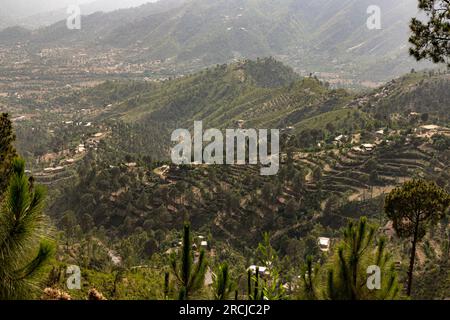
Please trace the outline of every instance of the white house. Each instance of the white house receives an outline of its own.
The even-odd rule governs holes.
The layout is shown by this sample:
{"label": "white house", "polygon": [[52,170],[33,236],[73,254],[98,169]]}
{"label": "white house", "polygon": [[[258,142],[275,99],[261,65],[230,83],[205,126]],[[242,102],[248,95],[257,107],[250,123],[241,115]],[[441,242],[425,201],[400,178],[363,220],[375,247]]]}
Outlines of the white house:
{"label": "white house", "polygon": [[361,147],[364,151],[369,152],[373,151],[374,150],[376,146],[374,144],[370,144],[366,143],[368,144],[362,144]]}
{"label": "white house", "polygon": [[323,237],[319,237],[318,239],[318,243],[320,250],[324,252],[328,252],[330,248],[330,238]]}
{"label": "white house", "polygon": [[347,142],[348,138],[348,136],[346,135],[340,135],[336,137],[335,138],[333,142],[335,145],[339,145],[344,143]]}
{"label": "white house", "polygon": [[251,265],[247,270],[247,271],[251,271],[252,274],[256,274],[256,270],[258,270],[260,275],[269,275],[269,273],[266,267],[259,266],[253,265]]}

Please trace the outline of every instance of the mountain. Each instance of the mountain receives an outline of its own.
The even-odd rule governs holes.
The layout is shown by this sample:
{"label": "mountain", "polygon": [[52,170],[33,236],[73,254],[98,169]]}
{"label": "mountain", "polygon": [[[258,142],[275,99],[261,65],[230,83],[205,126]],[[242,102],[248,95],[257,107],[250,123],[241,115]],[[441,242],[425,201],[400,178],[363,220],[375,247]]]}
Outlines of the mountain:
{"label": "mountain", "polygon": [[[51,101],[52,105],[77,110],[94,107],[98,112],[93,120],[109,132],[109,137],[98,146],[98,150],[86,156],[79,167],[77,183],[68,184],[63,172],[53,177],[46,177],[45,184],[62,181],[69,186],[49,209],[56,218],[60,212],[73,211],[80,221],[94,221],[93,225],[103,226],[108,234],[118,238],[129,235],[139,228],[168,231],[179,228],[187,216],[197,230],[212,232],[214,239],[230,242],[235,248],[246,248],[255,244],[263,231],[270,232],[275,243],[305,237],[318,225],[335,230],[345,225],[348,219],[358,218],[361,212],[375,220],[382,211],[384,192],[417,175],[435,181],[443,187],[449,189],[448,151],[439,148],[434,139],[423,138],[416,129],[425,122],[411,117],[411,112],[428,113],[427,122],[448,126],[450,118],[441,111],[448,107],[447,99],[450,77],[448,73],[412,73],[394,80],[375,90],[359,95],[340,89],[332,89],[313,77],[302,78],[276,60],[268,58],[255,61],[246,60],[228,65],[221,65],[188,76],[161,82],[109,81],[96,87],[75,92]],[[279,174],[273,177],[260,177],[257,166],[177,166],[169,163],[170,133],[177,128],[191,128],[194,120],[204,120],[204,127],[227,128],[281,128],[282,162]],[[375,149],[367,153],[357,149],[364,143],[373,144]],[[336,144],[337,135],[349,137],[348,143]],[[396,105],[386,110],[385,105]]]}
{"label": "mountain", "polygon": [[8,12],[10,18],[0,22],[0,29],[17,25],[32,29],[50,25],[67,18],[67,8],[71,5],[78,4],[83,15],[88,15],[97,12],[108,12],[120,9],[138,7],[147,3],[155,2],[159,0],[87,0],[75,2],[71,0],[61,1],[42,0],[34,1],[31,7],[28,1],[26,5],[24,1],[12,1],[6,0],[4,12]]}
{"label": "mountain", "polygon": [[[414,124],[411,113],[427,114],[429,121],[447,126],[449,119],[445,111],[448,106],[450,79],[449,73],[427,72],[415,72],[391,81],[376,89],[359,95],[342,89],[333,89],[315,77],[301,77],[290,68],[272,58],[254,60],[245,60],[227,65],[219,65],[191,75],[161,82],[109,81],[95,87],[80,91],[76,91],[67,96],[59,97],[50,103],[56,106],[77,109],[98,108],[97,122],[123,123],[127,129],[116,134],[115,141],[121,146],[115,149],[135,153],[150,154],[159,159],[167,159],[170,133],[177,128],[191,128],[194,121],[202,120],[205,127],[222,128],[235,128],[238,124],[248,128],[276,128],[294,135],[299,145],[311,147],[322,140],[327,140],[339,135],[357,131],[367,131],[383,127],[396,127],[400,128]],[[130,135],[134,137],[131,144],[128,139]]]}
{"label": "mountain", "polygon": [[12,24],[12,20],[10,16],[5,13],[7,12],[0,11],[0,30],[7,27]]}
{"label": "mountain", "polygon": [[79,1],[67,0],[35,0],[31,1],[23,0],[2,0],[0,8],[0,30],[4,28],[20,25],[20,26],[35,27],[46,25],[56,22],[66,17],[64,15],[67,7],[74,4],[87,2],[88,0]]}
{"label": "mountain", "polygon": [[[85,46],[104,50],[108,48],[119,48],[128,51],[128,58],[137,61],[161,59],[180,65],[193,64],[203,67],[211,64],[228,62],[234,59],[259,57],[272,55],[287,63],[301,73],[321,72],[334,79],[356,79],[376,81],[387,80],[420,66],[407,55],[408,21],[417,14],[416,0],[378,1],[381,12],[382,30],[369,30],[366,25],[368,7],[373,4],[371,0],[309,0],[305,1],[283,0],[278,1],[264,0],[255,1],[251,0],[167,0],[152,4],[148,4],[141,7],[105,13],[96,13],[83,17],[81,30],[68,30],[63,21],[33,33],[22,39],[40,47],[65,46]],[[135,54],[137,48],[140,54]]]}
{"label": "mountain", "polygon": [[[393,115],[407,115],[411,112],[426,113],[443,124],[449,119],[445,111],[450,97],[450,77],[448,73],[431,71],[427,72],[414,72],[393,80],[374,90],[358,95],[342,89],[334,90],[327,84],[314,77],[301,77],[290,68],[272,58],[264,58],[256,61],[246,60],[227,65],[220,65],[189,76],[154,84],[137,85],[133,82],[109,81],[84,93],[88,97],[103,98],[102,104],[115,104],[109,115],[127,122],[151,121],[187,125],[201,118],[211,126],[221,127],[234,126],[238,120],[244,120],[249,127],[272,127],[283,128],[290,126],[300,130],[304,120],[316,116],[321,116],[330,112],[342,112],[357,109],[366,114],[370,118],[382,121]],[[122,97],[117,100],[113,97]],[[364,122],[359,125],[364,127]]]}
{"label": "mountain", "polygon": [[[289,67],[272,58],[254,60],[243,60],[226,65],[219,65],[188,75],[165,80],[136,81],[128,78],[83,86],[69,86],[37,96],[34,86],[32,98],[9,95],[1,99],[14,114],[18,151],[35,161],[28,161],[36,185],[45,184],[49,189],[48,212],[64,237],[59,248],[67,253],[57,261],[83,266],[87,271],[89,286],[93,286],[94,272],[102,272],[99,283],[106,282],[105,274],[115,275],[110,267],[112,258],[116,269],[119,260],[127,278],[126,284],[130,291],[149,292],[149,283],[162,284],[166,258],[176,249],[183,223],[190,220],[196,238],[207,239],[211,260],[231,261],[238,274],[256,261],[255,249],[266,231],[270,236],[270,242],[286,266],[283,270],[294,270],[311,254],[318,262],[325,254],[316,243],[319,236],[332,238],[332,252],[340,238],[340,228],[363,215],[380,226],[379,234],[389,236],[388,248],[403,269],[408,253],[403,249],[410,241],[397,238],[383,213],[385,195],[398,185],[415,177],[421,177],[449,190],[450,129],[440,128],[446,135],[429,137],[432,131],[422,132],[423,124],[449,126],[448,106],[449,72],[412,72],[372,90],[360,94],[341,89],[334,89],[314,76],[301,77]],[[228,128],[281,128],[281,144],[280,170],[276,176],[260,176],[259,165],[174,165],[169,161],[171,131],[177,128],[191,128],[194,120],[204,120],[205,127]],[[423,240],[432,244],[418,247],[418,283],[425,297],[446,297],[446,286],[439,288],[422,280],[427,266],[442,266],[443,272],[432,273],[435,279],[448,279],[446,266],[435,253],[447,247],[448,228],[438,227]],[[139,291],[129,274],[147,273]],[[156,273],[154,281],[148,278],[148,269]],[[110,293],[112,286],[94,286]]]}
{"label": "mountain", "polygon": [[284,127],[310,115],[332,110],[338,107],[343,107],[350,95],[342,90],[329,90],[313,77],[303,79],[290,68],[272,58],[264,58],[256,61],[246,60],[227,65],[220,65],[194,74],[169,81],[154,84],[150,83],[144,86],[122,81],[109,81],[99,86],[82,93],[88,100],[82,100],[80,107],[94,103],[100,104],[114,104],[114,108],[108,113],[109,117],[117,118],[129,123],[142,122],[158,122],[175,125],[191,125],[194,120],[203,119],[207,125],[218,127],[233,126],[239,120],[246,120],[247,124],[262,127]]}
{"label": "mountain", "polygon": [[107,12],[116,10],[120,9],[138,7],[148,3],[156,2],[161,0],[96,0],[79,6],[84,14],[89,14],[98,11]]}
{"label": "mountain", "polygon": [[22,0],[2,0],[1,8],[3,12],[6,12],[12,18],[16,19],[20,18],[24,18],[36,14],[46,12],[66,7],[72,4],[75,4],[73,0],[37,0],[32,1]]}

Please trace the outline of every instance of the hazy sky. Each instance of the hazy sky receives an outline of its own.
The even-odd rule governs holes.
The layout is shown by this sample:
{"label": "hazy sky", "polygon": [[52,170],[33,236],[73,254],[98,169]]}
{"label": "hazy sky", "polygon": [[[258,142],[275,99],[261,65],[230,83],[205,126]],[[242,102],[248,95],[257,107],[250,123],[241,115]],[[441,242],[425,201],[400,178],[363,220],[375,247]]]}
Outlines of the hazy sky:
{"label": "hazy sky", "polygon": [[125,8],[140,5],[149,2],[154,2],[157,0],[0,0],[0,17],[21,18],[33,15],[34,14],[46,12],[61,9],[74,4],[84,4],[95,5],[95,8],[99,10],[103,9],[108,10],[119,8]]}

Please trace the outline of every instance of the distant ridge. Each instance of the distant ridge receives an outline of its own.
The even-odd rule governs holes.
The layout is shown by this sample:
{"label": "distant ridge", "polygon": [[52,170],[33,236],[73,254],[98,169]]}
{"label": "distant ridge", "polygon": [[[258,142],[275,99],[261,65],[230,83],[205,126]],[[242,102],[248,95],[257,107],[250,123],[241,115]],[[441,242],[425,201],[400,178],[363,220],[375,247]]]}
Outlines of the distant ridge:
{"label": "distant ridge", "polygon": [[[265,56],[274,56],[304,74],[311,72],[325,72],[334,74],[336,78],[350,78],[374,81],[386,81],[407,72],[412,68],[420,69],[420,65],[408,56],[408,24],[411,18],[417,14],[417,0],[380,0],[382,30],[369,30],[366,25],[368,17],[367,8],[374,3],[370,0],[308,0],[299,2],[294,0],[261,0],[257,1],[243,0],[166,0],[157,3],[106,13],[96,13],[82,17],[82,30],[68,30],[64,21],[17,38],[18,41],[28,41],[30,45],[37,48],[59,46],[82,46],[100,51],[115,48],[124,49],[131,61],[162,59],[178,65],[195,65],[201,67],[245,58],[254,59]],[[15,38],[6,34],[12,30],[4,30],[0,36],[0,41]]]}

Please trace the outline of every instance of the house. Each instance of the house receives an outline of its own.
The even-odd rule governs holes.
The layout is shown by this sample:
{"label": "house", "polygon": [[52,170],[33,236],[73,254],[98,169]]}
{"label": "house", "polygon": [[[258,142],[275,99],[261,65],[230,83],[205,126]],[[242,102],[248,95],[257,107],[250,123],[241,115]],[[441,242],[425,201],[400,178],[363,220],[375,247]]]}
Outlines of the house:
{"label": "house", "polygon": [[420,118],[421,114],[416,112],[410,112],[408,116],[409,119],[412,119],[417,121]]}
{"label": "house", "polygon": [[76,152],[78,153],[82,153],[86,151],[85,145],[83,144],[79,144],[79,146],[77,148]]}
{"label": "house", "polygon": [[440,129],[440,126],[436,125],[424,125],[420,127],[420,128],[423,133],[432,131],[436,131]]}
{"label": "house", "polygon": [[290,132],[294,131],[294,127],[293,126],[289,126],[285,128],[280,131],[285,132],[291,133]]}
{"label": "house", "polygon": [[364,150],[366,152],[372,152],[375,148],[376,146],[373,144],[365,143],[367,144],[362,144],[361,146],[362,150]]}
{"label": "house", "polygon": [[319,247],[322,252],[328,252],[330,248],[330,238],[323,237],[319,237],[318,239],[318,243]]}
{"label": "house", "polygon": [[58,167],[52,167],[46,168],[44,169],[44,173],[50,174],[51,173],[58,173],[64,171],[65,168],[61,166],[56,166]]}
{"label": "house", "polygon": [[14,118],[10,121],[14,122],[18,122],[26,120],[26,117],[24,116],[21,116]]}
{"label": "house", "polygon": [[129,168],[133,168],[137,167],[137,163],[133,162],[129,162],[131,163],[126,163],[125,166]]}
{"label": "house", "polygon": [[269,273],[266,267],[259,266],[253,265],[252,265],[247,268],[247,271],[250,271],[252,274],[256,274],[257,269],[260,276],[269,275]]}
{"label": "house", "polygon": [[333,142],[336,145],[341,145],[346,142],[347,142],[348,138],[348,136],[346,135],[340,135],[336,137],[335,138]]}
{"label": "house", "polygon": [[432,125],[424,125],[419,127],[418,129],[414,130],[418,137],[428,138],[432,138],[433,136],[438,134],[443,135],[449,136],[450,134],[450,129],[445,127],[443,127],[436,125],[430,124]]}
{"label": "house", "polygon": [[236,123],[239,128],[243,128],[244,124],[245,124],[245,120],[237,120]]}

